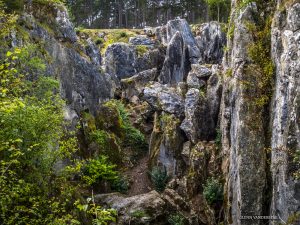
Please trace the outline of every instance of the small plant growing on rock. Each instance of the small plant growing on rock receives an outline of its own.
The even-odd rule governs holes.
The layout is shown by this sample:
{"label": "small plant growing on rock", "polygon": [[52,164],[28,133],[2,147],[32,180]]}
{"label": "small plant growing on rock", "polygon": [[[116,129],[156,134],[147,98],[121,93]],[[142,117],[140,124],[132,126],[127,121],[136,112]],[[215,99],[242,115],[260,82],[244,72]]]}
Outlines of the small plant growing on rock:
{"label": "small plant growing on rock", "polygon": [[205,198],[209,205],[210,205],[217,202],[218,201],[222,201],[223,199],[223,188],[222,184],[217,180],[219,179],[213,178],[209,178],[206,183],[203,187],[204,188],[203,193],[204,198]]}
{"label": "small plant growing on rock", "polygon": [[143,210],[137,210],[135,211],[131,213],[130,212],[131,217],[138,218],[147,217],[148,216],[146,212]]}
{"label": "small plant growing on rock", "polygon": [[97,45],[100,45],[104,43],[104,39],[102,38],[97,38],[95,41],[96,46]]}
{"label": "small plant growing on rock", "polygon": [[168,220],[169,224],[174,225],[184,225],[185,218],[179,213],[175,213],[177,214],[173,214],[169,216]]}
{"label": "small plant growing on rock", "polygon": [[293,162],[296,164],[296,168],[299,168],[294,172],[294,176],[296,179],[300,179],[300,149],[296,150],[296,151],[293,156]]}
{"label": "small plant growing on rock", "polygon": [[117,176],[119,177],[114,181],[112,185],[112,189],[118,192],[126,194],[128,190],[129,186],[129,183],[126,177],[121,176]]}
{"label": "small plant growing on rock", "polygon": [[165,167],[163,169],[158,167],[154,167],[150,173],[151,179],[155,187],[155,190],[159,192],[163,192],[166,186],[169,179],[169,177],[167,173],[167,171]]}

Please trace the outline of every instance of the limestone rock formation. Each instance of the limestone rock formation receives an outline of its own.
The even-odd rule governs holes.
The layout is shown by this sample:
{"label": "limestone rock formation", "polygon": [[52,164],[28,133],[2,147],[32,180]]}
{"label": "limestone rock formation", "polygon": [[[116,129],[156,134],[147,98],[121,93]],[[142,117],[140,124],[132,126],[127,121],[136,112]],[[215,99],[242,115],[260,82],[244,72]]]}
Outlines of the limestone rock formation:
{"label": "limestone rock formation", "polygon": [[184,110],[183,101],[184,103],[182,96],[181,96],[177,93],[175,88],[169,87],[156,82],[146,87],[143,92],[143,99],[149,103],[152,107],[159,111],[164,111],[171,114],[174,114],[179,117],[183,115]]}
{"label": "limestone rock formation", "polygon": [[157,69],[155,68],[152,69],[143,71],[129,78],[121,80],[122,96],[125,99],[129,100],[133,98],[134,96],[137,97],[142,93],[147,83],[148,84],[150,82],[155,80],[157,76]]}
{"label": "limestone rock formation", "polygon": [[[300,82],[299,78],[300,72],[300,9],[300,3],[282,6],[278,0],[277,9],[273,20],[272,33],[272,53],[276,66],[276,80],[273,105],[272,110],[272,137],[271,141],[272,153],[272,163],[271,167],[273,188],[272,193],[271,215],[277,216],[286,221],[294,214],[300,211],[300,181],[295,179],[293,175],[295,168],[294,163],[292,159],[295,151],[300,149],[300,139],[299,135],[300,129],[300,125],[299,121],[300,115]],[[279,8],[284,7],[284,11]]]}
{"label": "limestone rock formation", "polygon": [[170,42],[167,49],[166,58],[164,62],[162,70],[159,77],[159,81],[164,84],[175,84],[184,80],[187,72],[187,70],[185,67],[186,63],[185,50],[185,46],[183,40],[183,38],[180,32],[176,32],[175,34],[170,41]]}
{"label": "limestone rock formation", "polygon": [[129,43],[135,45],[143,45],[147,46],[154,47],[155,43],[155,42],[146,36],[138,35],[140,36],[130,37],[129,39]]}
{"label": "limestone rock formation", "polygon": [[189,25],[186,20],[182,19],[176,19],[174,20],[168,21],[167,25],[166,26],[168,43],[170,43],[170,42],[174,35],[178,32],[182,35],[183,41],[187,49],[187,58],[190,63],[196,63],[198,60],[200,56],[200,52],[194,37],[189,26]]}
{"label": "limestone rock formation", "polygon": [[250,3],[239,14],[235,15],[234,13],[239,13],[239,10],[233,11],[232,22],[235,24],[233,40],[229,44],[231,51],[225,65],[229,65],[232,69],[232,75],[226,78],[224,82],[221,123],[222,135],[222,146],[224,157],[224,170],[226,178],[226,191],[227,201],[230,201],[230,206],[226,215],[233,224],[253,225],[260,224],[260,220],[241,220],[241,216],[246,215],[264,215],[264,191],[266,187],[266,166],[265,143],[265,137],[261,134],[264,130],[263,122],[264,118],[262,108],[255,104],[256,93],[258,92],[258,80],[262,75],[255,65],[250,63],[250,58],[247,50],[250,44],[254,42],[252,34],[247,28],[246,23],[255,23],[254,15],[257,15],[257,7],[255,3]]}
{"label": "limestone rock formation", "polygon": [[160,224],[158,220],[162,218],[160,217],[165,217],[166,203],[156,191],[151,191],[151,192],[144,194],[128,197],[123,196],[117,193],[105,194],[95,195],[95,202],[102,205],[108,205],[108,206],[118,210],[118,215],[119,215],[117,224],[123,225],[124,224],[147,224],[151,223]]}
{"label": "limestone rock formation", "polygon": [[215,64],[220,63],[222,62],[223,54],[223,48],[225,47],[226,43],[226,34],[222,31],[222,27],[219,23],[212,21],[214,22],[205,23],[201,25],[197,31],[197,35],[195,38],[200,52],[199,63],[208,63]]}
{"label": "limestone rock formation", "polygon": [[135,48],[127,44],[123,43],[116,43],[111,45],[110,45],[107,49],[105,53],[105,70],[108,74],[117,76],[120,79],[127,78],[134,75],[137,72],[134,64],[137,56],[136,55]]}
{"label": "limestone rock formation", "polygon": [[[49,58],[46,70],[46,75],[53,75],[59,78],[61,85],[61,93],[67,103],[66,110],[66,115],[73,115],[67,118],[77,118],[83,110],[88,110],[94,114],[101,103],[113,97],[114,83],[111,77],[103,74],[99,71],[99,56],[96,52],[93,46],[93,53],[89,52],[90,59],[81,55],[80,46],[77,42],[77,37],[72,24],[68,17],[67,11],[60,7],[55,6],[51,11],[53,17],[47,18],[42,12],[46,6],[38,3],[32,3],[32,7],[28,7],[29,13],[32,13],[33,17],[27,14],[20,17],[20,21],[27,25],[24,30],[29,33],[29,38],[38,42],[43,40],[42,44],[47,53]],[[40,21],[49,21],[49,29],[53,29],[52,32],[40,25]],[[81,50],[85,53],[85,48]]]}

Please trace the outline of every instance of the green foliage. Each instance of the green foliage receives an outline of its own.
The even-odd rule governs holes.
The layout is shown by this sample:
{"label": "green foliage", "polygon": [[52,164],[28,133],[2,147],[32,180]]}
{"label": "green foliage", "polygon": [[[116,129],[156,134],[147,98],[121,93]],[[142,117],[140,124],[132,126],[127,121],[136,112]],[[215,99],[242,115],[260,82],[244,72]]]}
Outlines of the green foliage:
{"label": "green foliage", "polygon": [[155,187],[155,189],[159,192],[163,192],[166,186],[169,179],[169,177],[167,173],[167,171],[165,167],[163,169],[158,167],[154,167],[150,173],[151,180],[153,183]]}
{"label": "green foliage", "polygon": [[124,136],[122,143],[123,148],[124,147],[128,147],[134,150],[139,154],[142,152],[146,151],[148,146],[144,136],[139,130],[132,126],[130,122],[128,113],[123,103],[119,101],[115,100],[111,100],[104,105],[118,110],[119,118],[121,124],[122,134],[123,132]]}
{"label": "green foliage", "polygon": [[128,36],[128,34],[126,32],[122,31],[121,33],[120,31],[119,38],[129,37]]}
{"label": "green foliage", "polygon": [[82,211],[87,214],[92,216],[93,217],[92,224],[95,225],[107,225],[111,223],[109,222],[116,222],[117,215],[117,211],[114,209],[104,209],[101,207],[95,204],[94,198],[92,194],[92,198],[87,198],[86,203],[87,204],[82,204],[78,201],[77,201],[73,204],[81,211]]}
{"label": "green foliage", "polygon": [[148,216],[146,212],[142,210],[137,210],[131,213],[130,214],[131,217],[136,218],[140,218],[147,217]]}
{"label": "green foliage", "polygon": [[[17,49],[7,52],[5,59],[0,62],[0,80],[1,84],[0,93],[0,169],[0,224],[78,224],[74,208],[70,207],[73,195],[76,188],[68,184],[68,178],[63,171],[58,171],[61,173],[54,173],[54,165],[72,154],[77,148],[76,142],[72,136],[67,134],[63,127],[64,123],[62,109],[63,102],[58,94],[58,82],[50,78],[39,77],[32,81],[26,79],[30,74],[26,72],[23,76],[19,73],[25,66],[22,61],[22,51],[27,51],[27,48],[21,49]],[[34,66],[29,63],[28,67]],[[33,68],[28,68],[30,72]]]}
{"label": "green foliage", "polygon": [[256,84],[258,88],[258,97],[255,98],[255,104],[260,107],[263,107],[268,104],[271,99],[273,91],[274,81],[273,82],[274,70],[275,66],[271,58],[271,51],[270,47],[271,39],[271,28],[272,18],[268,17],[266,21],[260,22],[263,24],[259,25],[251,24],[247,24],[248,29],[251,31],[254,37],[255,41],[249,46],[248,50],[248,54],[255,64],[259,66],[260,71],[262,75],[258,80],[259,82]]}
{"label": "green foliage", "polygon": [[137,55],[140,57],[144,55],[144,54],[148,52],[148,47],[144,45],[137,45],[136,48]]}
{"label": "green foliage", "polygon": [[84,170],[84,174],[83,179],[88,185],[92,185],[100,183],[102,181],[108,181],[113,183],[115,181],[120,177],[118,177],[118,173],[116,170],[116,165],[112,164],[108,161],[108,158],[102,155],[97,159],[89,159],[87,163],[83,169]]}
{"label": "green foliage", "polygon": [[216,131],[217,135],[216,133],[215,143],[218,149],[221,150],[222,146],[222,134],[220,129],[217,129]]}
{"label": "green foliage", "polygon": [[169,224],[174,225],[184,225],[185,218],[184,218],[182,214],[178,213],[174,214],[173,214],[169,216],[168,220]]}
{"label": "green foliage", "polygon": [[127,192],[129,188],[129,184],[128,180],[124,177],[119,175],[117,179],[113,182],[112,187],[113,190],[121,193],[127,193]]}
{"label": "green foliage", "polygon": [[230,7],[231,1],[227,0],[206,0],[207,5],[208,3],[209,9],[209,13],[212,20],[218,20],[220,23],[221,16],[223,17],[223,21],[226,21],[226,17],[227,18],[230,11]]}
{"label": "green foliage", "polygon": [[294,176],[296,179],[300,179],[300,149],[296,150],[293,156],[293,162],[297,165],[295,166],[299,169],[297,169],[295,173],[294,171]]}
{"label": "green foliage", "polygon": [[230,40],[232,40],[234,36],[235,25],[233,24],[229,27],[227,35]]}
{"label": "green foliage", "polygon": [[223,199],[223,188],[222,184],[217,180],[219,179],[213,178],[209,178],[206,183],[203,187],[203,195],[206,200],[210,205],[218,201],[222,201]]}
{"label": "green foliage", "polygon": [[[0,22],[1,20],[0,27],[0,31],[1,29],[0,36],[1,41],[2,39],[1,47],[4,43],[3,38],[7,37],[11,30],[15,28],[17,19],[18,17],[14,14],[6,13],[5,10],[6,8],[3,2],[4,1],[0,1]],[[8,1],[10,0],[6,0]]]}
{"label": "green foliage", "polygon": [[22,11],[24,7],[24,0],[3,0],[4,3],[6,7],[6,10],[9,12],[18,11]]}
{"label": "green foliage", "polygon": [[95,41],[96,46],[97,45],[100,45],[104,43],[106,41],[102,38],[97,38]]}

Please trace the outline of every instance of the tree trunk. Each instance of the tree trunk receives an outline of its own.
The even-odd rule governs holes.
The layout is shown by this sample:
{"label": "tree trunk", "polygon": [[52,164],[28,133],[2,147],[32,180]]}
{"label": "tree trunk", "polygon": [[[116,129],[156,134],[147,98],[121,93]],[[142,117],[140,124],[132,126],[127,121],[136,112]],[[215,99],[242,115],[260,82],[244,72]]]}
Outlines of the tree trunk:
{"label": "tree trunk", "polygon": [[218,22],[220,22],[220,5],[218,3],[217,7],[218,17]]}

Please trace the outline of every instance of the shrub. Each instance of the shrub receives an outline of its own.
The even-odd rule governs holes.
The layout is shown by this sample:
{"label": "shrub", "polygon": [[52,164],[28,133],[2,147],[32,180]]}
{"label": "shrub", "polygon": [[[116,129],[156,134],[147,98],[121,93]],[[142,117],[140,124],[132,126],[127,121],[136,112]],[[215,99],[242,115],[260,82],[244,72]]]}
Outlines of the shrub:
{"label": "shrub", "polygon": [[129,183],[126,177],[123,177],[119,175],[117,179],[113,182],[112,187],[112,189],[118,192],[123,193],[127,193],[129,187]]}
{"label": "shrub", "polygon": [[138,154],[148,149],[148,146],[146,140],[144,136],[139,130],[132,126],[130,122],[128,113],[123,103],[119,101],[115,100],[113,100],[106,103],[105,106],[117,109],[119,116],[119,118],[121,125],[122,132],[124,135],[122,143],[123,148],[124,147],[129,147],[137,152]]}
{"label": "shrub", "polygon": [[184,225],[185,218],[184,218],[182,214],[178,213],[172,215],[170,215],[168,219],[168,222],[172,225]]}
{"label": "shrub", "polygon": [[97,159],[93,159],[89,160],[84,168],[84,173],[83,180],[89,185],[93,185],[98,183],[102,181],[108,181],[112,183],[116,181],[118,178],[118,173],[116,170],[116,165],[109,162],[107,157],[105,156],[101,156]]}
{"label": "shrub", "polygon": [[97,45],[100,45],[104,43],[104,39],[102,38],[97,38],[95,41],[96,46]]}
{"label": "shrub", "polygon": [[22,0],[3,0],[3,2],[4,2],[6,6],[6,10],[9,12],[16,11],[23,11],[24,5],[24,1]]}
{"label": "shrub", "polygon": [[122,31],[119,35],[120,38],[123,38],[128,36],[128,34],[126,32]]}
{"label": "shrub", "polygon": [[150,173],[151,179],[155,187],[155,191],[156,190],[159,192],[163,192],[166,186],[169,179],[169,177],[167,173],[166,167],[165,167],[162,169],[158,167],[154,167]]}
{"label": "shrub", "polygon": [[209,178],[203,188],[204,188],[203,193],[204,197],[208,203],[210,205],[218,201],[222,201],[223,199],[223,187],[221,183],[215,178]]}

